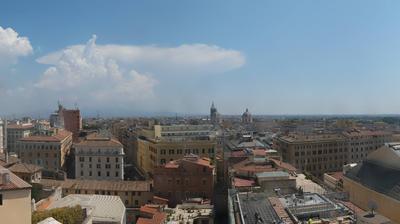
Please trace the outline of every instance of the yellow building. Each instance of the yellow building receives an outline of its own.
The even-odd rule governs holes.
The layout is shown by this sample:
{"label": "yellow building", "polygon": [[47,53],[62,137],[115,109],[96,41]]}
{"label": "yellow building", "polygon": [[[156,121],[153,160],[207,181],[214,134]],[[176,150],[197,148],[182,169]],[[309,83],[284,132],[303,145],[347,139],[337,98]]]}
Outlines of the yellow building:
{"label": "yellow building", "polygon": [[153,129],[143,129],[139,131],[139,135],[137,143],[137,164],[140,169],[146,173],[152,175],[154,167],[162,165],[170,161],[181,159],[186,155],[191,154],[195,154],[201,157],[208,157],[214,160],[217,144],[215,134],[212,125],[167,125],[169,126],[154,125]]}
{"label": "yellow building", "polygon": [[0,167],[0,223],[6,223],[31,224],[31,185],[30,185],[8,170],[1,166]]}
{"label": "yellow building", "polygon": [[395,223],[400,223],[400,143],[395,144],[388,144],[371,153],[366,160],[359,164],[355,167],[346,172],[343,178],[343,185],[344,191],[349,193],[350,201],[359,207],[365,210],[371,210],[371,207],[375,207],[376,211],[380,214],[390,219]]}
{"label": "yellow building", "polygon": [[54,132],[48,135],[29,136],[22,138],[18,141],[18,145],[15,151],[22,162],[26,163],[33,164],[40,166],[47,170],[57,171],[64,168],[65,162],[65,157],[69,154],[72,144],[72,133],[61,129],[54,129]]}

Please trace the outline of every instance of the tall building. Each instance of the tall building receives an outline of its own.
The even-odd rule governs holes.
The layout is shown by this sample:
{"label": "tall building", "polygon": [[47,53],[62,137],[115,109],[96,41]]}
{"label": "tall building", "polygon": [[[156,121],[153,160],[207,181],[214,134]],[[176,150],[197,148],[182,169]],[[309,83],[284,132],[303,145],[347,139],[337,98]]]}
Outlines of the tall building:
{"label": "tall building", "polygon": [[30,136],[32,132],[34,127],[33,125],[28,123],[29,124],[7,124],[7,148],[8,152],[15,152],[17,148],[17,144],[19,139],[24,138]]}
{"label": "tall building", "polygon": [[220,114],[218,113],[217,109],[214,104],[214,103],[213,101],[210,109],[210,120],[212,124],[217,124],[221,122],[220,118]]}
{"label": "tall building", "polygon": [[214,159],[217,145],[215,132],[212,125],[154,125],[153,129],[143,129],[138,131],[137,152],[137,159],[138,161],[137,166],[146,173],[151,175],[153,173],[153,169],[158,166],[163,165],[170,161],[181,159],[186,155],[193,154]]}
{"label": "tall building", "polygon": [[121,143],[115,139],[96,136],[87,136],[86,139],[78,143],[74,144],[75,152],[75,178],[80,179],[87,179],[110,180],[124,180],[124,151],[123,147]]}
{"label": "tall building", "polygon": [[75,142],[78,139],[80,131],[82,130],[82,120],[79,109],[74,109],[72,110],[68,109],[64,109],[62,112],[64,120],[64,126],[65,130],[69,131],[73,133],[73,138]]}
{"label": "tall building", "polygon": [[169,200],[169,205],[174,207],[175,205],[191,198],[195,198],[212,199],[214,186],[215,173],[215,169],[209,158],[200,158],[195,155],[188,155],[183,158],[178,160],[172,161],[162,166],[155,168],[154,173],[154,190],[156,195]]}
{"label": "tall building", "polygon": [[247,107],[246,110],[242,115],[242,123],[248,124],[253,122],[252,116]]}
{"label": "tall building", "polygon": [[58,104],[58,110],[51,114],[50,117],[50,126],[52,127],[59,128],[63,128],[68,131],[72,132],[73,136],[73,140],[75,141],[78,139],[80,131],[82,130],[82,120],[79,109],[68,109],[64,108],[61,104]]}
{"label": "tall building", "polygon": [[13,173],[1,166],[0,167],[0,213],[1,223],[31,223],[31,186]]}
{"label": "tall building", "polygon": [[47,170],[57,171],[65,168],[66,157],[70,152],[72,144],[72,133],[68,131],[61,129],[54,129],[52,133],[48,135],[44,135],[30,136],[19,139],[17,148],[16,152],[21,161],[25,163],[34,164],[42,167]]}
{"label": "tall building", "polygon": [[350,201],[359,207],[365,210],[371,210],[372,207],[379,213],[390,219],[395,223],[400,223],[400,143],[390,143],[381,147],[377,150],[368,155],[368,157],[362,162],[345,173],[343,179],[343,185],[344,191],[349,193]]}

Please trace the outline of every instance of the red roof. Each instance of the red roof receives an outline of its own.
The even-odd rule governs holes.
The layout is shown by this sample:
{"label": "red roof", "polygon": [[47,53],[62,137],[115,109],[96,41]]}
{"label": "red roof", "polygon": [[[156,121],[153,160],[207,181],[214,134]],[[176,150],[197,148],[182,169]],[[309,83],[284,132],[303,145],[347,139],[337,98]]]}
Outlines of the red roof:
{"label": "red roof", "polygon": [[237,187],[250,187],[254,186],[255,182],[254,180],[249,180],[235,177],[233,183],[234,186]]}
{"label": "red roof", "polygon": [[161,211],[161,206],[157,205],[145,205],[140,207],[140,211],[141,215],[145,216],[149,216],[152,218],[147,218],[141,217],[138,219],[136,223],[139,224],[162,224],[165,220],[167,216],[167,214]]}
{"label": "red roof", "polygon": [[339,180],[343,179],[343,172],[331,172],[333,173],[328,173],[329,176],[331,176],[337,180]]}

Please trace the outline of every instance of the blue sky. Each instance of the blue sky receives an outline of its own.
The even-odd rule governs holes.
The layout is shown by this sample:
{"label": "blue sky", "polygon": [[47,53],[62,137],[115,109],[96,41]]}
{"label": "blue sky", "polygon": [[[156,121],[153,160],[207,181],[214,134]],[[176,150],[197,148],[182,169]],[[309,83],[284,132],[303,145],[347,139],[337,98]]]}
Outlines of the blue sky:
{"label": "blue sky", "polygon": [[[57,100],[61,100],[67,107],[73,107],[75,103],[88,115],[98,112],[110,115],[129,115],[149,113],[207,114],[212,100],[222,114],[241,114],[247,106],[253,114],[360,114],[399,113],[400,75],[400,3],[396,1],[237,1],[62,1],[2,1],[0,9],[0,101],[0,114],[31,114],[44,116],[55,108]],[[19,36],[12,35],[8,27]]]}

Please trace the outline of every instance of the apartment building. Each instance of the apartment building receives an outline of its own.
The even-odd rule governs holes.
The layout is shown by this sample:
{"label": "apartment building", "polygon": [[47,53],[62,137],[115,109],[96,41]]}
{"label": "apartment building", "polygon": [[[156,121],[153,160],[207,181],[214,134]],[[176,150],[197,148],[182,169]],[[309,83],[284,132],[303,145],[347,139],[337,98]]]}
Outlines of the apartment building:
{"label": "apartment building", "polygon": [[105,137],[101,137],[96,135],[92,135],[87,137],[81,142],[74,144],[75,152],[75,178],[84,179],[111,180],[124,180],[124,150],[122,144],[116,139]]}
{"label": "apartment building", "polygon": [[53,131],[47,135],[41,135],[24,137],[19,139],[17,149],[16,147],[16,152],[21,161],[25,163],[34,164],[42,167],[46,170],[56,171],[62,169],[64,169],[66,157],[70,152],[72,144],[72,133],[68,131],[61,129],[53,129]]}
{"label": "apartment building", "polygon": [[153,129],[142,129],[138,131],[137,153],[138,167],[142,169],[145,173],[152,174],[155,167],[165,164],[170,161],[181,159],[186,155],[193,154],[203,157],[207,157],[214,160],[216,151],[217,143],[215,133],[212,125],[154,125]]}
{"label": "apartment building", "polygon": [[213,194],[215,174],[215,168],[209,158],[201,158],[196,155],[186,155],[184,158],[172,161],[162,166],[155,168],[154,173],[154,190],[156,195],[169,200],[169,205],[174,207],[177,204],[181,203],[186,200],[192,198],[202,198],[211,200]]}
{"label": "apartment building", "polygon": [[153,193],[153,181],[122,181],[100,180],[84,180],[74,179],[58,180],[42,179],[41,183],[45,189],[53,189],[53,187],[62,187],[62,197],[71,194],[82,194],[111,195],[119,196],[126,207],[131,208],[139,208],[139,207],[152,202],[154,194]]}
{"label": "apartment building", "polygon": [[29,123],[30,124],[8,124],[7,127],[7,150],[10,152],[15,152],[17,147],[18,141],[19,139],[24,138],[30,136],[32,132],[34,127],[33,125]]}
{"label": "apartment building", "polygon": [[31,223],[31,185],[30,185],[4,167],[0,166],[0,217],[1,223],[16,223],[27,224]]}
{"label": "apartment building", "polygon": [[313,135],[305,136],[292,134],[292,135],[281,136],[275,140],[275,145],[281,153],[283,161],[287,162],[293,165],[299,170],[308,172],[318,177],[322,177],[324,173],[341,170],[343,165],[347,164],[347,142],[345,137],[341,134],[321,135]]}
{"label": "apartment building", "polygon": [[290,163],[300,170],[308,172],[315,176],[322,178],[324,173],[340,171],[342,170],[343,165],[356,162],[359,162],[366,158],[367,155],[386,143],[392,137],[389,133],[377,131],[353,130],[346,132],[335,134],[322,134],[306,135],[292,134],[281,136],[275,139],[274,146],[281,152],[283,161]]}
{"label": "apartment building", "polygon": [[382,131],[356,130],[352,130],[342,133],[348,140],[348,156],[347,161],[354,163],[358,163],[366,159],[369,154],[385,144],[386,142],[390,142],[392,137],[390,133]]}

